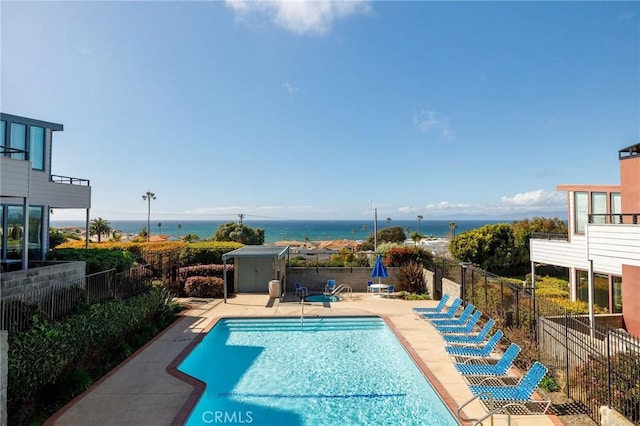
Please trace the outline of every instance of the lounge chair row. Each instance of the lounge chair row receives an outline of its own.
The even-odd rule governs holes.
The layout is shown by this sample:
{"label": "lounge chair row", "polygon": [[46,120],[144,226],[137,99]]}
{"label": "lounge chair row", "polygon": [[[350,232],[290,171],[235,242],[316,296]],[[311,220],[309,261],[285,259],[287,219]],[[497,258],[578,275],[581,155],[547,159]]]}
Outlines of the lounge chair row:
{"label": "lounge chair row", "polygon": [[413,308],[414,313],[429,321],[441,335],[446,343],[445,350],[454,360],[456,369],[464,378],[473,394],[481,399],[489,411],[501,408],[512,413],[522,414],[545,413],[550,405],[550,401],[544,400],[532,399],[533,394],[547,372],[547,368],[537,360],[522,377],[509,375],[509,370],[521,350],[519,345],[512,342],[503,354],[499,355],[493,352],[504,335],[502,330],[496,330],[491,336],[491,332],[496,322],[491,318],[480,328],[479,324],[482,314],[473,304],[468,304],[462,309],[462,300],[455,298],[448,307],[449,296],[445,294],[436,308]]}

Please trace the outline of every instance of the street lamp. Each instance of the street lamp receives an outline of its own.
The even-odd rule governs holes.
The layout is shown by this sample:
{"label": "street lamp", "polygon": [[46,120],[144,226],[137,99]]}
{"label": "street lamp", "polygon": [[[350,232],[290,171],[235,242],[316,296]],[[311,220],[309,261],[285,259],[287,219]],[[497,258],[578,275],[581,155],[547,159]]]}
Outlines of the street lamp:
{"label": "street lamp", "polygon": [[465,303],[465,296],[466,276],[466,271],[467,267],[472,263],[469,262],[460,262],[459,265],[461,268],[461,298],[463,302],[464,305]]}
{"label": "street lamp", "polygon": [[142,195],[142,199],[148,202],[148,210],[147,231],[147,242],[149,242],[150,232],[150,206],[151,200],[155,200],[156,198],[155,194],[147,190],[146,194]]}
{"label": "street lamp", "polygon": [[374,208],[374,252],[377,251],[377,207],[376,209],[375,204],[371,199],[369,202]]}

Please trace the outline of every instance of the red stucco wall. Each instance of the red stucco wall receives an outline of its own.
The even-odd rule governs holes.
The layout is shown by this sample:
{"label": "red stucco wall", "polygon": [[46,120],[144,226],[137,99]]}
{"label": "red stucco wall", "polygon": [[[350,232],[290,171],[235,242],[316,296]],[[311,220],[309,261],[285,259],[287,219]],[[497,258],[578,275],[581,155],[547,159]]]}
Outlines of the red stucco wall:
{"label": "red stucco wall", "polygon": [[640,267],[627,265],[622,265],[622,274],[623,278],[622,287],[623,315],[625,326],[628,332],[637,337],[640,337],[640,315],[637,313],[640,312]]}
{"label": "red stucco wall", "polygon": [[636,156],[634,157],[620,160],[620,181],[622,205],[622,213],[640,213],[640,156]]}

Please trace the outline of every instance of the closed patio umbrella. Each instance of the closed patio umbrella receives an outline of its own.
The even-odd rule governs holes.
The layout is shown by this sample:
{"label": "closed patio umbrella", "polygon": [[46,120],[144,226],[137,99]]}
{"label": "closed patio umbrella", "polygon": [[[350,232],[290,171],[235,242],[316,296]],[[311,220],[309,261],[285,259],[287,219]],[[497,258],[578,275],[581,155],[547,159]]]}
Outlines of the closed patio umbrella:
{"label": "closed patio umbrella", "polygon": [[381,256],[379,255],[378,254],[371,276],[373,278],[378,278],[378,283],[380,283],[380,278],[387,278],[388,276],[384,263]]}

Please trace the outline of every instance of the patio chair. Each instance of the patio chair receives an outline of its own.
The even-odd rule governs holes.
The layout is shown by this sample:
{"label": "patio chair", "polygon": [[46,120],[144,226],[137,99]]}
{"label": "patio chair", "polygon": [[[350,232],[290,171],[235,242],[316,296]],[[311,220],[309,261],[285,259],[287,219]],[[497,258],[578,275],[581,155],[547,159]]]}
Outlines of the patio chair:
{"label": "patio chair", "polygon": [[394,292],[394,285],[389,285],[387,288],[382,291],[381,296],[383,296],[383,298],[386,294],[386,297],[390,297]]}
{"label": "patio chair", "polygon": [[331,292],[335,289],[336,285],[336,280],[334,279],[329,279],[326,284],[324,293],[327,294],[331,294]]}
{"label": "patio chair", "polygon": [[[551,400],[533,400],[532,396],[535,390],[547,372],[547,368],[537,360],[516,385],[500,385],[496,386],[480,385],[473,385],[468,387],[474,395],[479,396],[481,400],[490,412],[498,408],[503,408],[517,414],[522,413],[530,414],[540,412],[545,414],[551,404]],[[533,405],[544,407],[540,410],[530,410]],[[493,378],[486,378],[489,380]]]}
{"label": "patio chair", "polygon": [[517,344],[512,343],[504,353],[498,362],[492,365],[470,364],[459,363],[455,364],[456,369],[463,375],[468,376],[497,376],[506,375],[513,362],[519,353],[521,349]]}
{"label": "patio chair", "polygon": [[444,335],[443,338],[447,344],[462,345],[481,345],[484,341],[495,324],[495,320],[489,319],[480,331],[479,333],[472,335],[471,334],[465,335]]}
{"label": "patio chair", "polygon": [[426,319],[435,319],[440,318],[445,319],[449,319],[453,318],[458,309],[462,303],[462,299],[456,298],[452,303],[447,311],[442,313],[420,313],[421,316]]}
{"label": "patio chair", "polygon": [[372,291],[371,286],[374,284],[373,281],[367,281],[367,293],[371,293]]}
{"label": "patio chair", "polygon": [[473,329],[482,315],[482,311],[476,310],[466,323],[462,325],[444,325],[436,324],[435,326],[436,330],[442,334],[453,334],[470,333]]}
{"label": "patio chair", "polygon": [[294,297],[295,296],[306,296],[308,295],[308,291],[307,287],[303,287],[300,282],[296,282],[295,285]]}
{"label": "patio chair", "polygon": [[413,308],[413,312],[418,313],[438,313],[443,312],[446,306],[446,304],[450,297],[449,294],[445,293],[440,300],[440,301],[436,307],[417,307]]}
{"label": "patio chair", "polygon": [[445,319],[435,318],[429,319],[435,326],[439,325],[444,326],[460,326],[465,324],[475,309],[475,306],[472,304],[468,304],[462,312],[460,316],[449,319]]}
{"label": "patio chair", "polygon": [[492,350],[496,347],[498,342],[503,336],[502,330],[497,330],[491,338],[487,342],[483,347],[476,347],[454,346],[445,346],[445,350],[449,355],[461,357],[477,357],[489,357]]}

